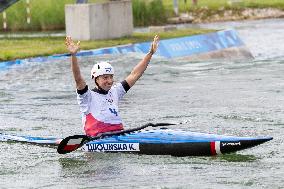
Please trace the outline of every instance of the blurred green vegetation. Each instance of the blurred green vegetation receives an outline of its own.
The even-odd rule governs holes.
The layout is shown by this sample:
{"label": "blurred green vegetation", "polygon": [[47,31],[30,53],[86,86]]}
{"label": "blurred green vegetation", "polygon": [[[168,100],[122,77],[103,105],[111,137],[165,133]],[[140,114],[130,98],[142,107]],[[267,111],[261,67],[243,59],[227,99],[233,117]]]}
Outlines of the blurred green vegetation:
{"label": "blurred green vegetation", "polygon": [[[8,31],[31,30],[64,30],[65,24],[64,8],[65,4],[71,4],[75,3],[75,0],[30,0],[31,16],[31,23],[27,25],[26,1],[20,0],[6,10]],[[212,16],[212,14],[218,14],[218,10],[235,10],[247,8],[266,8],[270,7],[284,10],[284,0],[197,0],[197,5],[193,5],[191,0],[179,0],[179,12],[193,12],[195,16],[200,12],[206,10],[207,14],[202,14],[208,17]],[[133,10],[134,26],[162,25],[167,23],[167,18],[174,16],[173,5],[173,0],[132,0],[133,6]],[[89,3],[98,3],[105,2],[108,0],[89,0]],[[3,30],[3,16],[0,16],[0,30]]]}

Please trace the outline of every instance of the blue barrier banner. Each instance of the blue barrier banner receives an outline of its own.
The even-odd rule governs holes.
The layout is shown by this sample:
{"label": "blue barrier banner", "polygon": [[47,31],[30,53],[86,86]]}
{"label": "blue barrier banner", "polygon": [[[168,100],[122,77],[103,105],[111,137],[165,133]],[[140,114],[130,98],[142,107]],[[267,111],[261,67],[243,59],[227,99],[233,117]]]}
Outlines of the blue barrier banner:
{"label": "blue barrier banner", "polygon": [[195,54],[207,53],[208,52],[216,51],[228,48],[233,47],[243,46],[244,44],[238,36],[235,30],[224,30],[226,31],[221,31],[214,33],[208,33],[210,34],[192,36],[166,40],[162,40],[160,43],[160,55],[163,56],[170,58],[177,57],[189,56]]}
{"label": "blue barrier banner", "polygon": [[[235,30],[223,30],[218,32],[199,35],[177,38],[171,39],[161,40],[156,54],[163,57],[170,58],[182,57],[211,52],[220,50],[232,47],[237,47],[245,45],[239,37]],[[143,43],[131,44],[113,47],[81,51],[76,56],[94,56],[106,54],[124,54],[132,52],[143,53],[147,53],[150,48],[151,42],[145,42]],[[20,64],[24,62],[44,62],[48,60],[58,59],[63,58],[70,56],[69,54],[60,54],[46,57],[39,57],[20,60],[11,61],[5,62],[0,62],[0,70],[5,69],[15,64]]]}

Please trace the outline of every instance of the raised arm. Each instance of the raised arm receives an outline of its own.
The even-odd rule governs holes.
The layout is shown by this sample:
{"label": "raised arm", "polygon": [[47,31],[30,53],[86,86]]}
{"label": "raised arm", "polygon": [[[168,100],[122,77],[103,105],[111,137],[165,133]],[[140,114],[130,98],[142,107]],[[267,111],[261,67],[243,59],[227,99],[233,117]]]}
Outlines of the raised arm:
{"label": "raised arm", "polygon": [[74,79],[76,84],[76,88],[79,90],[81,90],[85,88],[86,87],[86,83],[81,74],[77,59],[76,54],[79,50],[80,46],[80,40],[76,45],[71,38],[72,37],[67,36],[66,39],[65,43],[67,48],[71,55],[71,71],[72,69]]}
{"label": "raised arm", "polygon": [[156,35],[154,38],[153,42],[152,42],[150,50],[146,55],[133,69],[130,74],[130,75],[127,76],[125,80],[131,88],[135,83],[142,75],[146,69],[152,57],[152,56],[156,51],[158,47],[159,41],[159,36]]}

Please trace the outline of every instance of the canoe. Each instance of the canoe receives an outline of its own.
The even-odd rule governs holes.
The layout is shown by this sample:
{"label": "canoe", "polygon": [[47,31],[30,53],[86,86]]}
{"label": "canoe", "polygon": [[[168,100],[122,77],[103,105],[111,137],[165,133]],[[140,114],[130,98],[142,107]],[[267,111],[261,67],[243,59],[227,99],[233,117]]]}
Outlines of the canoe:
{"label": "canoe", "polygon": [[[167,129],[153,129],[151,130],[143,130],[121,135],[107,137],[89,142],[83,145],[81,149],[88,152],[123,153],[131,153],[153,155],[162,155],[185,156],[207,156],[216,155],[234,152],[253,147],[273,139],[274,138],[268,136],[260,137],[244,137],[220,135],[186,131]],[[46,137],[41,137],[21,136],[4,134],[0,133],[0,141],[8,141],[28,143],[33,144],[47,146],[58,146],[62,138]]]}

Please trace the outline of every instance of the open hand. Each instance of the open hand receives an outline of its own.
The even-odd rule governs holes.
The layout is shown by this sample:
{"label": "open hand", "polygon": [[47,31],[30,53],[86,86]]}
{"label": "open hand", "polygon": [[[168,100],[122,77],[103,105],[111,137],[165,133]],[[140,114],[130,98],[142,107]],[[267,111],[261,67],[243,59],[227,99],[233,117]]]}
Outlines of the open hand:
{"label": "open hand", "polygon": [[79,51],[80,47],[80,41],[76,42],[78,43],[76,45],[70,36],[67,36],[65,41],[66,47],[68,50],[73,56],[75,54]]}
{"label": "open hand", "polygon": [[154,54],[157,50],[159,43],[159,36],[157,35],[156,34],[151,45],[151,48],[149,52],[152,54]]}

